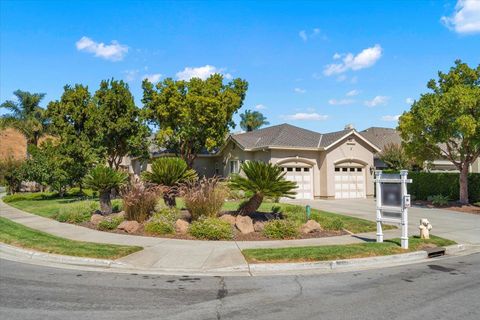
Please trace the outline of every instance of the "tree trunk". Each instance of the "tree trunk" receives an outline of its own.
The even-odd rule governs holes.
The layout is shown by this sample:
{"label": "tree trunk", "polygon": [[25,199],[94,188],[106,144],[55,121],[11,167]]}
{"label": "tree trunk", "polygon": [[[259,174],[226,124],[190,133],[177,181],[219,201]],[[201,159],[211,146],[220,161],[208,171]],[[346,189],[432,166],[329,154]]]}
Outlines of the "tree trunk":
{"label": "tree trunk", "polygon": [[239,212],[240,215],[250,215],[256,212],[262,203],[263,201],[264,196],[260,193],[256,193],[245,203],[240,207]]}
{"label": "tree trunk", "polygon": [[468,180],[469,164],[465,163],[460,171],[460,176],[459,180],[460,186],[460,200],[459,200],[461,204],[467,204],[469,203],[468,190]]}
{"label": "tree trunk", "polygon": [[163,194],[163,198],[166,205],[171,208],[175,208],[176,206],[176,197],[174,195],[170,194],[169,195],[167,191],[166,193]]}
{"label": "tree trunk", "polygon": [[110,197],[110,190],[109,190],[106,192],[104,191],[100,193],[99,199],[100,203],[100,209],[102,213],[102,214],[107,215],[112,213],[112,207]]}

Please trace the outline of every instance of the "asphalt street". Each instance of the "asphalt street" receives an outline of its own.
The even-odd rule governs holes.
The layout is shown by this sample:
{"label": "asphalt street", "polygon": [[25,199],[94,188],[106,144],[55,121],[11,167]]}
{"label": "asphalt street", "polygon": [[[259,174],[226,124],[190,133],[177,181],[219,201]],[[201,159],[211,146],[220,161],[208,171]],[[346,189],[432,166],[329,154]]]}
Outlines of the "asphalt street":
{"label": "asphalt street", "polygon": [[77,271],[43,267],[0,260],[0,319],[225,319],[480,319],[479,303],[480,291],[480,253],[467,256],[431,260],[427,263],[367,271],[303,276],[241,277],[212,277],[160,276]]}

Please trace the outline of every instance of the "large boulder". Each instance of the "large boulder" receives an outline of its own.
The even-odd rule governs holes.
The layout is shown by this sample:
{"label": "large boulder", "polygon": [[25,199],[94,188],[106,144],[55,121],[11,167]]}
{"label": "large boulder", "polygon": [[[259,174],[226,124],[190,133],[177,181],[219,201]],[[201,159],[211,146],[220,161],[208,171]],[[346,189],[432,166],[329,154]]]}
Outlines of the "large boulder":
{"label": "large boulder", "polygon": [[120,223],[120,224],[117,228],[117,229],[122,230],[128,233],[132,233],[136,232],[140,228],[140,224],[136,221],[124,221]]}
{"label": "large boulder", "polygon": [[188,222],[182,219],[177,219],[175,223],[175,228],[176,232],[182,234],[186,234],[190,225]]}
{"label": "large boulder", "polygon": [[301,230],[302,233],[306,234],[314,232],[321,231],[321,225],[317,222],[314,220],[309,220],[304,224],[302,225]]}
{"label": "large boulder", "polygon": [[95,225],[97,225],[106,218],[100,214],[92,214],[91,219],[90,217],[90,222]]}
{"label": "large boulder", "polygon": [[251,233],[255,231],[254,229],[253,222],[251,218],[247,216],[243,216],[239,215],[236,218],[235,225],[239,231],[243,234],[247,234]]}
{"label": "large boulder", "polygon": [[231,226],[235,226],[236,222],[236,217],[232,215],[228,214],[225,214],[219,217],[221,218],[218,219],[228,222]]}
{"label": "large boulder", "polygon": [[254,224],[254,230],[257,232],[262,232],[264,228],[265,224],[264,222],[260,221],[256,221]]}

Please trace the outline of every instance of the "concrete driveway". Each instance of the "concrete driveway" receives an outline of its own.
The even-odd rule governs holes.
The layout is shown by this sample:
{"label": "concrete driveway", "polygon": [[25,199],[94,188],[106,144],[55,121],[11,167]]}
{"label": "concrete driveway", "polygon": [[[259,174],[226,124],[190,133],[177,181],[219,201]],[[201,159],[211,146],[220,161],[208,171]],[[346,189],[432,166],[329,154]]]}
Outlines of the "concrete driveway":
{"label": "concrete driveway", "polygon": [[[455,241],[459,243],[480,244],[480,216],[472,214],[458,212],[441,209],[433,209],[427,208],[413,207],[409,209],[409,235],[419,235],[418,227],[420,218],[427,218],[433,226],[432,233],[438,236],[444,237]],[[346,200],[290,200],[286,202],[303,205],[309,205],[313,208],[333,212],[375,221],[375,199],[348,199]],[[400,229],[397,234],[400,238]]]}

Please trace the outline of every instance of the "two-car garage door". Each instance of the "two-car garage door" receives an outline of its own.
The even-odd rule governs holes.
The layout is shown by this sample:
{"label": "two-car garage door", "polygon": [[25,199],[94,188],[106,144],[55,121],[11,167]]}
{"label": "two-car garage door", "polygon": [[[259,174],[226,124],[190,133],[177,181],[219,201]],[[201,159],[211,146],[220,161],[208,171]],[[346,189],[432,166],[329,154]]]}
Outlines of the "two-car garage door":
{"label": "two-car garage door", "polygon": [[297,187],[295,190],[296,193],[295,198],[298,199],[313,199],[313,171],[311,167],[303,167],[285,166],[281,169],[286,173],[284,177],[289,181],[293,181],[297,183]]}
{"label": "two-car garage door", "polygon": [[334,177],[335,191],[335,199],[365,198],[365,169],[361,167],[335,167]]}

